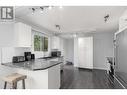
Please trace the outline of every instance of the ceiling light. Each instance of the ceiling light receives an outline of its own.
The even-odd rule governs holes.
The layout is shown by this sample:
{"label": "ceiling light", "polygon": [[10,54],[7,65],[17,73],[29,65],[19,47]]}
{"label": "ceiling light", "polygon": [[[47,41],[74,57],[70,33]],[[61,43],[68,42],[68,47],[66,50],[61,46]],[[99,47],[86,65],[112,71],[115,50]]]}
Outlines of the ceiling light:
{"label": "ceiling light", "polygon": [[109,14],[108,13],[105,17],[104,15],[104,20],[106,23],[109,18]]}
{"label": "ceiling light", "polygon": [[32,14],[34,14],[35,10],[35,8],[32,8]]}
{"label": "ceiling light", "polygon": [[53,7],[54,6],[43,6],[39,7],[33,7],[29,9],[33,12],[32,13],[33,15],[36,11],[40,11],[40,13],[43,13],[44,10],[48,8],[49,9],[51,10]]}
{"label": "ceiling light", "polygon": [[49,10],[53,9],[52,8],[52,6],[49,6]]}
{"label": "ceiling light", "polygon": [[40,8],[40,13],[43,13],[43,9],[45,8],[41,7]]}

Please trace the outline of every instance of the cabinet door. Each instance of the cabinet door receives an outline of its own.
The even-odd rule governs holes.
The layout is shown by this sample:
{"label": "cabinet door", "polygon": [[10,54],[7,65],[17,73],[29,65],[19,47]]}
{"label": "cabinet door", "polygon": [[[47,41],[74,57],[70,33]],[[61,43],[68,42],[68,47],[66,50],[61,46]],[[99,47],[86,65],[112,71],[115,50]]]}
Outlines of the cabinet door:
{"label": "cabinet door", "polygon": [[16,23],[15,26],[15,46],[18,47],[31,47],[31,27],[28,25],[21,23]]}
{"label": "cabinet door", "polygon": [[60,38],[58,37],[52,37],[52,49],[60,49]]}
{"label": "cabinet door", "polygon": [[24,35],[23,33],[24,37],[22,37],[23,42],[23,46],[26,47],[31,47],[31,27],[27,25],[24,25]]}
{"label": "cabinet door", "polygon": [[48,69],[48,89],[59,89],[60,87],[61,82],[59,81],[61,80],[60,77],[60,64],[55,66],[54,66]]}

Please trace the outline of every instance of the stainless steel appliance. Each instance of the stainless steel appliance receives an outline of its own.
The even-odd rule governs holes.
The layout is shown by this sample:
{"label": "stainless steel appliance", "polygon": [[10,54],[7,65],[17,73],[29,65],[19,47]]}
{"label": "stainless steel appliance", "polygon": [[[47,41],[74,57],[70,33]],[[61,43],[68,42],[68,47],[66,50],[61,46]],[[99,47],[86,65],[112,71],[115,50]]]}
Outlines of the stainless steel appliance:
{"label": "stainless steel appliance", "polygon": [[24,62],[25,61],[25,57],[23,56],[13,56],[12,62],[15,63]]}
{"label": "stainless steel appliance", "polygon": [[61,55],[61,51],[52,51],[51,54],[52,57],[60,57]]}

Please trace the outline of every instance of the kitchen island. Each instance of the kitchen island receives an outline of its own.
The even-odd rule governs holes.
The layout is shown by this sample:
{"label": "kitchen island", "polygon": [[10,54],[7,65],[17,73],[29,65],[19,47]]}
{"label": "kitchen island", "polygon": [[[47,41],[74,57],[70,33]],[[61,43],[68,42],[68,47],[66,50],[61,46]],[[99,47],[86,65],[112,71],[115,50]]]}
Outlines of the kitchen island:
{"label": "kitchen island", "polygon": [[[27,78],[25,82],[26,82],[26,89],[59,89],[60,87],[60,64],[63,62],[59,61],[52,61],[41,59],[34,59],[36,60],[22,62],[18,63],[11,63],[13,62],[7,63],[2,63],[2,65],[7,67],[10,68],[14,69],[14,73],[18,73],[22,74],[27,75]],[[19,87],[17,88],[21,88],[21,83],[19,82],[17,86]]]}

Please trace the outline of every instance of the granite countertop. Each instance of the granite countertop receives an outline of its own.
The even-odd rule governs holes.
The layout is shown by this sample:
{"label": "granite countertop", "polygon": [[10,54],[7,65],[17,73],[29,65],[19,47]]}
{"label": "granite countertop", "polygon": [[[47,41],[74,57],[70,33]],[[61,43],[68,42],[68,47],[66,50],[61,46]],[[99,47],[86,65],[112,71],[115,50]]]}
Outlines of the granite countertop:
{"label": "granite countertop", "polygon": [[37,59],[44,59],[48,60],[49,59],[61,58],[64,56],[55,57],[49,56],[45,57],[41,57]]}
{"label": "granite countertop", "polygon": [[17,63],[11,63],[13,62],[6,63],[2,63],[2,65],[11,67],[16,68],[20,68],[34,71],[39,70],[44,70],[54,66],[62,63],[61,61],[53,61],[41,59],[36,59],[34,60],[28,61]]}

